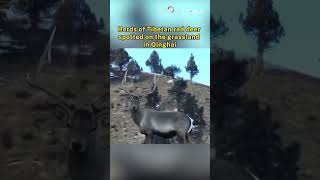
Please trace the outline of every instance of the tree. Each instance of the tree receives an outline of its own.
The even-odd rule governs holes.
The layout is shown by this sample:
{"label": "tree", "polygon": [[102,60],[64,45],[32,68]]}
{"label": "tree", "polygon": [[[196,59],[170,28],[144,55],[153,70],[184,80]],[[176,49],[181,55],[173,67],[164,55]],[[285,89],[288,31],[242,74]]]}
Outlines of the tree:
{"label": "tree", "polygon": [[185,95],[183,101],[182,100],[180,104],[178,104],[178,110],[180,110],[186,114],[190,115],[189,116],[195,120],[194,124],[197,125],[204,125],[203,112],[204,111],[203,107],[199,108],[198,103],[197,105],[198,101],[195,97],[195,96],[189,93],[185,93]]}
{"label": "tree", "polygon": [[194,121],[194,125],[197,125],[193,132],[191,134],[192,137],[200,142],[203,134],[201,129],[200,127],[206,124],[203,118],[204,108],[202,107],[199,108],[198,101],[195,97],[195,96],[190,93],[188,93],[184,90],[187,88],[187,81],[186,81],[181,78],[180,78],[174,82],[174,84],[171,89],[168,90],[169,94],[173,96],[177,103],[177,110],[186,114],[191,117]]}
{"label": "tree", "polygon": [[164,75],[167,75],[172,77],[173,80],[175,76],[175,75],[181,72],[181,69],[178,67],[174,65],[172,65],[164,69]]}
{"label": "tree", "polygon": [[140,74],[143,69],[141,68],[137,62],[137,61],[132,59],[128,64],[127,66],[128,74],[129,75],[136,75]]}
{"label": "tree", "polygon": [[192,53],[191,54],[191,55],[187,65],[185,68],[187,72],[191,73],[190,74],[191,84],[192,82],[193,77],[199,73],[199,71],[196,64],[194,60],[194,57]]}
{"label": "tree", "polygon": [[191,135],[193,138],[199,142],[203,141],[202,140],[203,133],[201,127],[205,126],[205,122],[203,118],[204,109],[203,107],[199,107],[198,102],[198,101],[195,97],[195,96],[190,93],[185,93],[185,94],[183,99],[184,100],[177,104],[178,106],[178,110],[186,114],[194,120],[193,124],[196,125],[196,126],[192,132]]}
{"label": "tree", "polygon": [[256,73],[259,74],[263,69],[263,55],[266,49],[271,48],[272,43],[279,43],[280,38],[286,34],[283,27],[280,23],[278,12],[274,9],[272,0],[248,0],[247,7],[247,15],[245,16],[241,13],[239,18],[239,22],[241,23],[244,30],[246,34],[255,36],[257,45],[257,59],[256,65],[257,69]]}
{"label": "tree", "polygon": [[110,51],[110,57],[111,61],[115,63],[115,64],[119,66],[120,71],[122,71],[124,65],[128,63],[131,58],[126,50],[122,48],[118,48],[120,49],[114,49]]}
{"label": "tree", "polygon": [[[58,3],[58,0],[33,0],[34,2],[33,4],[30,0],[25,1],[13,1],[8,4],[8,7],[3,7],[7,10],[0,14],[1,34],[9,38],[15,40],[7,43],[3,43],[4,46],[1,46],[0,49],[6,52],[11,53],[15,56],[21,53],[26,56],[31,57],[30,59],[37,59],[39,55],[39,49],[43,48],[48,36],[52,31],[50,28],[48,32],[43,31],[39,31],[39,25],[43,20],[40,15],[48,15],[47,9],[59,9],[54,3]],[[52,14],[52,20],[55,15],[56,14]]]}
{"label": "tree", "polygon": [[89,6],[86,2],[85,0],[74,0],[73,5],[73,6],[75,10],[74,19],[74,25],[77,30],[81,32],[87,32],[85,33],[91,32],[95,33],[98,32],[99,28],[96,16],[95,15],[91,10]]}
{"label": "tree", "polygon": [[105,23],[103,19],[104,18],[99,18],[98,25],[97,25],[99,30],[102,31],[106,30],[105,29]]}
{"label": "tree", "polygon": [[182,79],[183,78],[178,78],[174,83],[171,89],[168,90],[168,93],[173,96],[174,96],[175,100],[176,98],[177,103],[180,103],[185,95],[185,90],[187,87],[187,81]]}
{"label": "tree", "polygon": [[220,15],[218,22],[212,15],[210,18],[210,28],[211,40],[215,40],[215,39],[225,35],[229,30],[229,29],[226,25],[226,24],[223,20],[221,16]]}
{"label": "tree", "polygon": [[[145,106],[149,108],[156,109],[159,104],[161,100],[161,97],[158,92],[158,88],[156,87],[154,91],[152,93],[148,94],[147,95],[146,100],[147,98],[147,101],[145,105]],[[154,84],[151,89],[151,91],[154,87]]]}
{"label": "tree", "polygon": [[80,52],[81,47],[90,47],[96,56],[98,54],[101,52],[96,51],[97,49],[101,50],[95,43],[102,40],[102,39],[106,39],[103,34],[99,33],[97,18],[93,12],[91,11],[90,7],[85,0],[67,0],[63,2],[61,8],[59,8],[57,15],[55,19],[55,24],[57,27],[57,37],[63,37],[58,41],[62,42],[66,49],[67,58],[70,65],[74,64],[73,63],[73,58],[77,56],[76,62],[80,62],[81,50]]}
{"label": "tree", "polygon": [[146,60],[146,66],[149,66],[151,71],[151,72],[156,73],[161,73],[163,70],[163,65],[161,63],[161,59],[159,57],[158,53],[155,51],[153,51],[150,56],[148,60]]}

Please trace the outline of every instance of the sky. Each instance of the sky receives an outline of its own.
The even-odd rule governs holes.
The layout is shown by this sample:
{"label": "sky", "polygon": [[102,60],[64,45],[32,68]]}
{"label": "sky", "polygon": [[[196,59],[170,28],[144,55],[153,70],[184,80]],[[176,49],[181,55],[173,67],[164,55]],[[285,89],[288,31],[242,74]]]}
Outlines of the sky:
{"label": "sky", "polygon": [[[266,52],[264,58],[266,62],[281,66],[307,74],[320,77],[320,61],[318,60],[320,56],[319,48],[320,38],[320,24],[318,18],[320,15],[319,9],[320,5],[320,0],[298,1],[280,1],[274,0],[274,8],[278,11],[281,22],[286,32],[286,36],[280,39],[280,43],[273,46],[270,50]],[[211,5],[211,12],[217,17],[221,15],[226,22],[230,30],[224,38],[216,41],[217,44],[227,49],[235,50],[237,55],[242,56],[256,56],[256,48],[255,39],[251,36],[246,35],[238,21],[239,14],[246,11],[247,0],[216,0]]]}
{"label": "sky", "polygon": [[210,86],[210,48],[201,48],[197,49],[193,48],[187,48],[165,49],[160,49],[156,48],[152,49],[148,48],[149,49],[141,48],[127,48],[125,49],[129,54],[130,56],[134,58],[143,69],[143,71],[150,72],[150,68],[144,65],[146,61],[154,50],[158,52],[159,56],[164,67],[169,66],[173,64],[181,68],[181,73],[176,76],[182,77],[185,79],[190,79],[190,74],[186,72],[184,67],[186,66],[192,52],[195,61],[200,72],[193,79],[193,81]]}

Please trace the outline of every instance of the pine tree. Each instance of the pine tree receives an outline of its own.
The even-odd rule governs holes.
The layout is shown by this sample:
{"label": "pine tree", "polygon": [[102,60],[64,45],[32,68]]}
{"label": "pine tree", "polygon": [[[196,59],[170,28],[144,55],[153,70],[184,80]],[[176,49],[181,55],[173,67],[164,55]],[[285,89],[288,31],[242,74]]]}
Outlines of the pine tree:
{"label": "pine tree", "polygon": [[187,88],[187,81],[186,81],[181,78],[179,78],[179,79],[175,81],[173,86],[172,88],[168,90],[169,94],[173,96],[177,103],[177,110],[186,114],[191,117],[194,121],[194,125],[198,125],[197,126],[191,134],[192,137],[200,142],[203,134],[201,127],[205,125],[205,122],[203,118],[204,109],[203,107],[199,107],[198,102],[198,101],[195,97],[195,96],[190,93],[188,93],[184,90]]}
{"label": "pine tree", "polygon": [[128,74],[129,75],[133,76],[135,75],[139,75],[143,69],[141,68],[137,62],[137,61],[132,59],[128,64],[127,66]]}
{"label": "pine tree", "polygon": [[158,53],[155,51],[153,51],[150,56],[148,60],[146,60],[146,66],[150,66],[149,67],[151,71],[151,72],[156,73],[161,73],[163,70],[163,65],[161,63],[161,59],[159,57]]}
{"label": "pine tree", "polygon": [[105,28],[105,23],[103,19],[104,18],[99,18],[98,25],[98,30],[103,31],[104,31],[106,27]]}
{"label": "pine tree", "polygon": [[111,61],[118,65],[120,69],[121,72],[122,70],[124,65],[128,63],[131,58],[126,50],[122,48],[118,49],[114,49],[110,51],[110,57]]}
{"label": "pine tree", "polygon": [[[145,105],[145,106],[149,108],[156,109],[159,104],[160,104],[161,98],[161,97],[158,92],[158,88],[156,87],[154,91],[152,93],[148,94],[147,95],[147,101]],[[151,89],[151,91],[154,87],[154,84]]]}
{"label": "pine tree", "polygon": [[212,15],[210,18],[210,28],[211,40],[216,40],[214,39],[219,38],[225,35],[229,30],[229,29],[226,25],[225,21],[223,20],[221,16],[219,17],[218,22]]}
{"label": "pine tree", "polygon": [[199,71],[195,62],[193,54],[191,52],[191,54],[190,58],[186,67],[185,66],[186,71],[190,73],[190,78],[192,84],[192,81],[193,77],[199,73]]}
{"label": "pine tree", "polygon": [[174,79],[176,74],[179,74],[181,71],[182,70],[178,67],[174,65],[172,65],[164,69],[164,75],[170,76],[173,80]]}
{"label": "pine tree", "polygon": [[257,61],[256,63],[257,69],[256,73],[259,74],[263,71],[263,57],[265,50],[271,48],[272,43],[279,43],[280,38],[286,34],[282,25],[281,25],[278,13],[273,6],[273,0],[248,0],[247,7],[247,15],[245,16],[241,13],[239,18],[239,22],[241,23],[244,30],[248,35],[252,35],[256,37],[257,49]]}
{"label": "pine tree", "polygon": [[185,94],[185,90],[187,87],[187,81],[182,79],[183,78],[178,78],[174,83],[171,89],[168,90],[168,93],[174,97],[178,104],[181,102],[184,97],[186,93]]}

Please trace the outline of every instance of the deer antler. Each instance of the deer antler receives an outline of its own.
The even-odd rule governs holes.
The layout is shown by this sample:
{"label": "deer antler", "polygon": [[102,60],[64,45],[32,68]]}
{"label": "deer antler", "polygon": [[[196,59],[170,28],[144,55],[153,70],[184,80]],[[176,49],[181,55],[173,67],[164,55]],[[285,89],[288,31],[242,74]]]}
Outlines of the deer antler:
{"label": "deer antler", "polygon": [[158,74],[159,75],[155,74],[154,75],[153,88],[151,92],[150,92],[146,94],[150,94],[154,92],[157,86],[157,83],[161,75],[162,77],[163,73],[163,70],[162,73],[160,75]]}
{"label": "deer antler", "polygon": [[121,87],[125,81],[126,83],[126,78],[128,70],[129,69],[127,69],[123,78],[122,82],[121,83]]}
{"label": "deer antler", "polygon": [[[151,91],[146,93],[146,94],[150,94],[154,92],[157,86],[157,83],[161,75],[162,76],[163,74],[163,70],[161,74],[154,74],[153,83],[153,87]],[[123,84],[125,81],[127,75],[127,71],[129,70],[127,70],[120,85],[120,88],[119,89],[123,91],[127,94],[131,96],[140,97],[142,97],[142,95],[136,95],[130,92],[123,88]]]}
{"label": "deer antler", "polygon": [[136,95],[135,95],[132,93],[123,88],[123,83],[126,82],[126,78],[128,70],[129,69],[127,69],[124,76],[122,81],[120,85],[120,88],[119,89],[123,91],[127,94],[131,96],[138,96]]}
{"label": "deer antler", "polygon": [[33,88],[38,89],[55,98],[59,101],[59,103],[63,108],[67,110],[69,117],[71,116],[71,111],[72,105],[70,104],[62,97],[50,90],[42,87],[33,82],[28,78],[27,77],[26,81],[29,86]]}
{"label": "deer antler", "polygon": [[51,52],[53,39],[54,39],[56,28],[56,26],[55,26],[51,34],[47,44],[44,51],[39,60],[37,68],[36,77],[36,78],[38,77],[43,66],[44,65],[47,63],[51,63],[52,59]]}

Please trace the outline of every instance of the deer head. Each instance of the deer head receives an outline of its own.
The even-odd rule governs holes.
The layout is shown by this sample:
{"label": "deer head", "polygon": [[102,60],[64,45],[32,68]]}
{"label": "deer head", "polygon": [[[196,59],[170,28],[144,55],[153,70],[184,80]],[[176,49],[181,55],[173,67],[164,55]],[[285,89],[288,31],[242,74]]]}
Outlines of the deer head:
{"label": "deer head", "polygon": [[93,136],[94,138],[98,125],[98,120],[104,115],[106,115],[107,109],[102,110],[98,108],[94,105],[95,103],[91,103],[89,107],[81,107],[74,104],[70,103],[62,97],[50,90],[42,87],[31,81],[27,78],[27,83],[30,87],[35,88],[39,90],[44,92],[50,96],[56,98],[58,101],[58,106],[64,109],[64,116],[66,120],[66,126],[68,129],[68,147],[70,151],[75,152],[84,152],[88,150],[89,143],[93,142]]}
{"label": "deer head", "polygon": [[126,78],[128,70],[127,69],[124,76],[119,89],[125,92],[125,94],[129,95],[129,99],[130,103],[131,103],[130,108],[132,111],[137,111],[140,107],[141,98],[145,97],[149,94],[151,94],[156,90],[158,79],[159,81],[160,76],[164,75],[163,74],[163,72],[160,74],[154,74],[153,83],[153,85],[151,90],[152,91],[141,93],[146,95],[136,94],[132,93],[127,90],[123,87],[123,85],[126,81]]}

